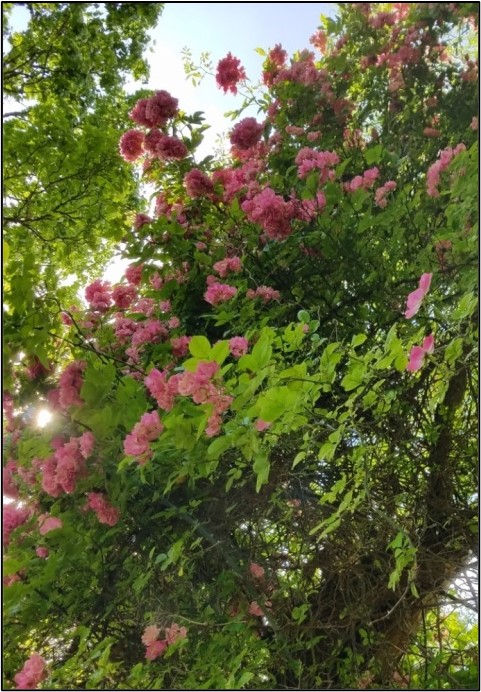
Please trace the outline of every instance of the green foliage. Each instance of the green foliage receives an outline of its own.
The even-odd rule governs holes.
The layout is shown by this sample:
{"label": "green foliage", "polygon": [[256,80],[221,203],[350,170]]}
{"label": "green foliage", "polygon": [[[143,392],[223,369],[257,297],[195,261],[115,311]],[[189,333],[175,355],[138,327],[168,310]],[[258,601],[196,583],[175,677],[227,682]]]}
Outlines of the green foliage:
{"label": "green foliage", "polygon": [[[7,366],[12,403],[7,397],[7,479],[33,513],[9,537],[5,560],[6,688],[34,650],[47,660],[45,688],[134,689],[475,689],[476,628],[446,604],[460,605],[456,582],[477,548],[477,333],[477,140],[470,123],[476,111],[476,84],[463,76],[469,64],[438,59],[442,42],[460,56],[469,8],[438,3],[386,7],[390,20],[362,4],[340,6],[337,20],[323,19],[326,47],[316,62],[303,52],[294,57],[291,73],[247,94],[245,105],[255,98],[272,134],[246,155],[233,153],[228,168],[212,158],[195,165],[192,155],[204,128],[200,114],[179,114],[164,130],[186,139],[190,154],[180,161],[151,159],[147,179],[172,207],[125,238],[121,224],[137,195],[136,178],[117,163],[97,174],[100,159],[115,155],[116,139],[129,126],[117,92],[94,95],[72,131],[52,86],[60,74],[50,64],[45,86],[27,119],[12,118],[11,135],[27,163],[15,180],[12,143],[7,166],[17,206],[7,205],[7,215],[26,213],[27,222],[7,223]],[[79,244],[118,240],[122,232],[126,258],[143,265],[137,301],[125,307],[79,309],[69,327],[57,319],[71,294],[57,285],[63,269],[84,271],[85,256],[73,257]],[[31,11],[41,27],[51,12],[82,18],[81,37],[90,16],[112,28],[130,18],[131,3],[112,3],[106,11],[37,2]],[[284,238],[251,217],[245,202],[270,187],[284,210],[296,210]],[[156,625],[165,640],[173,623],[188,630],[152,661],[146,656],[145,627]],[[339,160],[330,171],[299,172],[296,158],[307,146],[315,152],[335,152]],[[194,167],[218,174],[213,193],[187,196],[184,177]],[[73,490],[48,486],[51,464],[59,470],[76,448]],[[376,61],[379,53],[416,49],[419,41],[424,50],[402,59],[402,86],[395,68]],[[440,151],[464,143],[440,173],[436,197],[427,185]],[[40,432],[28,418],[39,399],[49,397],[53,421]],[[431,284],[411,319],[405,318],[407,296],[415,291],[423,274],[432,274]],[[220,282],[235,286],[236,296],[214,305],[205,300],[206,287]],[[85,365],[73,383],[49,364],[81,359]],[[92,208],[84,196],[83,161],[100,193]],[[62,205],[73,203],[63,179],[72,173],[72,192],[83,200],[61,224]],[[37,356],[47,370],[33,377],[15,355]],[[60,518],[64,525],[43,535],[38,529],[41,512]],[[186,73],[198,80],[211,69],[206,55],[198,69],[186,53]],[[219,279],[217,261],[239,256],[242,267]],[[63,164],[56,169],[54,150],[39,143],[65,137]],[[373,165],[378,169],[374,183],[350,187]],[[78,452],[79,436],[94,436],[94,449]],[[436,140],[423,133],[434,117],[441,131]],[[245,178],[236,191],[227,192],[232,171]],[[380,203],[378,190],[389,180],[397,184]],[[48,104],[60,118],[57,128],[46,121]],[[415,368],[413,354],[423,343],[424,362]],[[115,517],[95,508],[100,494]],[[113,37],[99,38],[99,56]],[[48,193],[40,196],[31,169]],[[49,246],[51,267],[42,267]]]}
{"label": "green foliage", "polygon": [[[139,201],[135,182],[117,152],[119,132],[128,125],[128,105],[122,86],[128,76],[147,77],[147,65],[141,56],[148,38],[147,31],[156,21],[162,9],[162,3],[108,3],[101,7],[94,3],[24,3],[31,14],[26,29],[19,33],[5,24],[6,52],[4,56],[3,92],[11,104],[4,114],[3,174],[4,236],[8,251],[4,254],[5,326],[4,377],[9,387],[11,372],[8,364],[18,351],[52,360],[59,348],[52,349],[52,332],[56,334],[60,306],[67,308],[75,302],[80,279],[93,274],[110,256],[112,247],[130,231],[132,215]],[[7,20],[13,9],[7,2],[3,7]]]}

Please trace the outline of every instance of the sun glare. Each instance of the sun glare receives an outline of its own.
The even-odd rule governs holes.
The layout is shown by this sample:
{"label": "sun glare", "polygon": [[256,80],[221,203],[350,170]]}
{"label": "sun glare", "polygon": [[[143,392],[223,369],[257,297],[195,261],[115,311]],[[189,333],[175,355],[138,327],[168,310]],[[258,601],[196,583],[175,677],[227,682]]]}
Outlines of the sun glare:
{"label": "sun glare", "polygon": [[45,409],[41,409],[38,413],[36,419],[37,427],[43,428],[44,427],[51,421],[53,415],[49,410]]}

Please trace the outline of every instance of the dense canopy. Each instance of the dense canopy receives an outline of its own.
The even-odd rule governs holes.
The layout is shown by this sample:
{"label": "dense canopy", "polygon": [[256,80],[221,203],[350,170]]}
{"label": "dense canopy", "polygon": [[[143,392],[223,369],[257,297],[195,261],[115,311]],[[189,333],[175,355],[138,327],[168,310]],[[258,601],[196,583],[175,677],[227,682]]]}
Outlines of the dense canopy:
{"label": "dense canopy", "polygon": [[[462,614],[445,610],[446,603],[460,601],[455,580],[477,557],[477,162],[477,5],[473,3],[340,3],[336,19],[323,18],[309,48],[289,58],[280,44],[266,51],[261,83],[253,87],[236,55],[223,56],[214,74],[219,88],[245,98],[230,135],[231,152],[221,161],[195,156],[205,128],[202,113],[186,114],[176,96],[162,89],[128,98],[121,91],[123,70],[139,75],[146,28],[157,19],[158,3],[27,3],[33,16],[26,35],[11,34],[6,93],[36,102],[6,120],[6,279],[4,412],[7,434],[4,472],[5,630],[4,684],[7,688],[86,689],[473,689],[477,687],[476,627]],[[131,263],[120,283],[112,286],[98,273],[84,273],[104,241],[120,240]],[[99,37],[98,68],[75,81],[65,104],[64,84],[70,40],[77,45],[80,60],[91,60],[91,36]],[[57,28],[65,20],[53,60],[43,58],[46,21]],[[85,288],[82,300],[58,281],[66,273],[78,272]],[[52,421],[40,429],[33,418],[40,406],[52,412]],[[27,76],[19,74],[22,48],[35,58]],[[141,202],[140,184],[154,193]],[[131,41],[130,18],[139,24]],[[256,117],[241,112],[254,103]]]}

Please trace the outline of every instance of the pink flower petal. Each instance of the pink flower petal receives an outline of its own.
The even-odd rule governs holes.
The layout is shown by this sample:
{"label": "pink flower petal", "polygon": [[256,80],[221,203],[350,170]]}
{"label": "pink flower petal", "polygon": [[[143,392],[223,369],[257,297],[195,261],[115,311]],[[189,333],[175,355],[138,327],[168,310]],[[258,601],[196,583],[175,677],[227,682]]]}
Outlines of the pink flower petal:
{"label": "pink flower petal", "polygon": [[408,295],[407,302],[407,310],[405,311],[405,315],[406,319],[409,319],[415,315],[418,311],[422,303],[425,293],[419,288],[414,291]]}
{"label": "pink flower petal", "polygon": [[431,335],[424,338],[422,347],[425,353],[433,354],[434,350],[434,336],[432,333]]}
{"label": "pink flower petal", "polygon": [[425,353],[424,349],[419,346],[414,346],[411,350],[408,364],[406,368],[409,372],[414,372],[418,370],[422,367],[424,361]]}
{"label": "pink flower petal", "polygon": [[424,273],[421,277],[419,283],[419,288],[423,290],[424,291],[424,295],[429,291],[431,283],[432,277],[432,273]]}
{"label": "pink flower petal", "polygon": [[419,281],[419,285],[417,289],[408,295],[407,302],[407,309],[404,314],[406,319],[409,319],[417,313],[425,296],[429,290],[432,278],[432,274],[428,273],[423,273]]}

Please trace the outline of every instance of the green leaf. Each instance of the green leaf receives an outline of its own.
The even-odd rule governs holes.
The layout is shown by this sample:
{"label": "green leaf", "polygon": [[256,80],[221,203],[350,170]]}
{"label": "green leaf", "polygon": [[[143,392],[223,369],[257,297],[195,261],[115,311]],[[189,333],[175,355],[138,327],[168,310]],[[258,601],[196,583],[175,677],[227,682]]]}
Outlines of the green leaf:
{"label": "green leaf", "polygon": [[4,239],[3,241],[3,264],[4,268],[5,266],[8,262],[10,254],[10,246]]}
{"label": "green leaf", "polygon": [[235,686],[234,689],[242,689],[242,687],[248,683],[254,677],[254,673],[250,671],[246,670],[244,671],[243,671],[241,675],[237,681]]}
{"label": "green leaf", "polygon": [[341,178],[344,172],[351,161],[353,157],[349,157],[345,159],[341,162],[341,163],[337,165],[335,170],[336,172],[336,178],[339,179]]}
{"label": "green leaf", "polygon": [[356,364],[358,363],[352,365],[348,372],[342,380],[341,385],[345,391],[351,391],[355,389],[361,385],[363,381],[366,371],[366,367],[363,363]]}
{"label": "green leaf", "polygon": [[266,455],[262,454],[257,454],[253,467],[254,473],[255,471],[257,477],[256,488],[256,492],[259,492],[262,485],[266,483],[268,479],[270,468],[270,463]]}
{"label": "green leaf", "polygon": [[367,334],[358,334],[354,336],[353,337],[351,343],[351,348],[356,348],[357,346],[361,345],[365,342],[367,338]]}
{"label": "green leaf", "polygon": [[221,365],[225,360],[228,356],[230,352],[229,345],[228,341],[223,340],[216,343],[212,348],[210,354],[209,359],[214,361]]}
{"label": "green leaf", "polygon": [[264,332],[253,348],[251,355],[252,355],[252,361],[255,369],[263,369],[269,362],[272,355],[271,338],[268,334]]}
{"label": "green leaf", "polygon": [[306,453],[301,451],[295,457],[293,461],[292,468],[295,468],[295,466],[305,459],[306,455]]}
{"label": "green leaf", "polygon": [[477,306],[478,302],[476,297],[473,293],[466,293],[461,299],[457,307],[453,311],[451,316],[455,320],[460,321],[472,314],[475,310]]}
{"label": "green leaf", "polygon": [[333,503],[336,499],[338,494],[340,494],[344,489],[347,482],[347,478],[344,474],[332,487],[330,491],[326,493],[322,496],[322,503]]}
{"label": "green leaf", "polygon": [[364,153],[364,157],[366,161],[367,165],[371,166],[372,165],[379,162],[381,158],[382,152],[382,146],[383,145],[379,144],[375,146],[367,149],[366,149]]}
{"label": "green leaf", "polygon": [[341,346],[337,341],[328,345],[323,352],[320,361],[320,371],[323,382],[332,383],[335,378],[336,366],[342,358],[342,354],[336,350]]}
{"label": "green leaf", "polygon": [[210,359],[211,355],[211,347],[210,343],[206,337],[201,335],[197,335],[192,338],[189,343],[189,350],[192,355],[196,358],[203,359]]}
{"label": "green leaf", "polygon": [[324,529],[318,538],[320,540],[331,533],[335,531],[339,526],[341,522],[341,518],[335,514],[328,519],[323,521],[308,532],[310,536],[316,533],[321,529],[325,527]]}
{"label": "green leaf", "polygon": [[304,605],[294,607],[291,615],[293,620],[298,622],[298,624],[302,623],[305,619],[309,609],[309,604],[302,604]]}
{"label": "green leaf", "polygon": [[222,436],[216,438],[209,446],[207,450],[207,456],[210,458],[215,459],[219,458],[222,453],[232,445],[232,439],[226,436]]}
{"label": "green leaf", "polygon": [[458,360],[462,354],[463,350],[463,340],[461,337],[457,337],[447,345],[445,352],[445,356],[446,362],[450,365],[454,364]]}
{"label": "green leaf", "polygon": [[309,324],[310,320],[310,316],[308,312],[305,310],[300,310],[297,314],[297,319],[301,322],[307,324]]}
{"label": "green leaf", "polygon": [[323,459],[327,461],[332,460],[337,447],[336,443],[329,442],[325,442],[321,447],[318,454],[318,458]]}
{"label": "green leaf", "polygon": [[113,389],[116,372],[114,364],[108,363],[99,368],[91,365],[87,368],[84,374],[84,381],[80,393],[81,398],[89,405],[97,405],[101,403],[108,394],[112,393]]}

